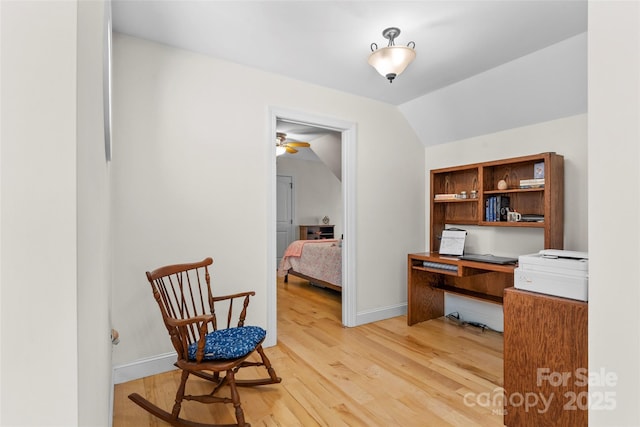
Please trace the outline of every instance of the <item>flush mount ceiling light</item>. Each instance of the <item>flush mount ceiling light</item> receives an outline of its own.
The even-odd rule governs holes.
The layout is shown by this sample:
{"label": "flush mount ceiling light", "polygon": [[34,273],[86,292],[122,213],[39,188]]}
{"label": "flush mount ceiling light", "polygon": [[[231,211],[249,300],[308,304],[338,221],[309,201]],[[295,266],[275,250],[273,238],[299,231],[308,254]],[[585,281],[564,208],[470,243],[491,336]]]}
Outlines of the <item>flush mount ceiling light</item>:
{"label": "flush mount ceiling light", "polygon": [[400,29],[395,27],[391,27],[383,30],[382,35],[389,40],[388,46],[379,49],[376,43],[371,43],[371,48],[372,52],[369,57],[368,63],[376,69],[378,73],[385,77],[392,83],[395,78],[404,71],[409,64],[414,60],[416,55],[415,50],[415,44],[412,40],[407,46],[396,46],[394,40],[400,33]]}

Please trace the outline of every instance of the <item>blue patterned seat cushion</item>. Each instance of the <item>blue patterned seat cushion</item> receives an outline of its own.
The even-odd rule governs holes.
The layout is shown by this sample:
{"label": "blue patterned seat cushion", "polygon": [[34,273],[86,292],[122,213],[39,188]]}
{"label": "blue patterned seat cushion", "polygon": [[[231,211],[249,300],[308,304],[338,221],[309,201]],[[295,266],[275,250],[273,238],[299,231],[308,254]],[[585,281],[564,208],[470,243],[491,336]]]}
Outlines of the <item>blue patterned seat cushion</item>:
{"label": "blue patterned seat cushion", "polygon": [[[219,330],[207,334],[205,339],[204,360],[212,360],[231,359],[244,356],[253,351],[256,347],[266,336],[266,331],[260,327],[252,326],[239,327]],[[196,361],[197,343],[194,343],[189,346],[188,351],[189,360]]]}

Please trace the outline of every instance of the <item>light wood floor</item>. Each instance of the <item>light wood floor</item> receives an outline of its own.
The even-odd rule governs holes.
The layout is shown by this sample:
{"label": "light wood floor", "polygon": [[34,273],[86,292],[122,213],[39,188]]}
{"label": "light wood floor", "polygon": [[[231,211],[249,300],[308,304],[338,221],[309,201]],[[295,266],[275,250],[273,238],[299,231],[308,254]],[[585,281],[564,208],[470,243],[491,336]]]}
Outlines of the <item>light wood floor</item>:
{"label": "light wood floor", "polygon": [[[339,293],[310,286],[306,281],[291,276],[287,285],[278,280],[278,345],[265,350],[282,380],[282,384],[239,389],[246,420],[254,426],[438,426],[502,426],[501,389],[503,382],[502,335],[489,331],[482,332],[470,326],[459,326],[444,318],[429,321],[408,327],[404,316],[352,328],[343,328],[340,322],[341,310]],[[137,392],[170,411],[179,379],[176,371],[115,385],[113,427],[136,426],[167,426],[127,399],[128,393]],[[184,402],[181,416],[197,421],[234,423],[232,405],[205,405],[193,402]],[[187,392],[194,393],[208,389],[207,382],[193,377],[187,384]]]}

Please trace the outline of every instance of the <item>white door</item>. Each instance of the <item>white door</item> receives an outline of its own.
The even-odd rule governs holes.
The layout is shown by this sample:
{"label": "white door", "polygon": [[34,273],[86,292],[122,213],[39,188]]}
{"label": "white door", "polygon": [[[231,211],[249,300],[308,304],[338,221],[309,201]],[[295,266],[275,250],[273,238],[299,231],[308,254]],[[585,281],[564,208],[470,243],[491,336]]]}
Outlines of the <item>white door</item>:
{"label": "white door", "polygon": [[293,227],[293,177],[289,176],[277,175],[277,186],[276,191],[277,209],[276,228],[277,250],[277,264],[278,266],[288,245],[294,240]]}

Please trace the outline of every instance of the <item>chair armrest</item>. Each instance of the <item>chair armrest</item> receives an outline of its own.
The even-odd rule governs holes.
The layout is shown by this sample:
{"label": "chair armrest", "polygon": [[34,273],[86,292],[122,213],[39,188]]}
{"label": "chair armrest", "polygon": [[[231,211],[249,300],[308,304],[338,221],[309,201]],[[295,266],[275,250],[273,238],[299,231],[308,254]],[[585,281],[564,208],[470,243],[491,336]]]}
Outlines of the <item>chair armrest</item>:
{"label": "chair armrest", "polygon": [[[212,296],[210,301],[212,301],[212,305],[217,302],[224,301],[229,301],[229,304],[226,319],[226,328],[230,327],[233,314],[233,306],[234,300],[238,299],[242,299],[242,307],[239,314],[237,316],[238,320],[237,327],[243,327],[246,316],[247,308],[249,304],[250,298],[251,296],[255,296],[255,291],[249,291],[229,295],[219,296]],[[214,329],[217,329],[218,327],[217,323],[214,323]]]}
{"label": "chair armrest", "polygon": [[201,315],[183,319],[179,319],[168,317],[165,319],[166,323],[170,330],[171,339],[175,349],[181,357],[186,360],[188,359],[188,351],[190,342],[197,342],[196,360],[199,364],[204,356],[205,339],[208,332],[208,324],[211,323],[215,325],[215,315]]}
{"label": "chair armrest", "polygon": [[220,301],[232,299],[241,297],[254,296],[255,296],[255,292],[253,291],[247,291],[249,292],[244,292],[233,294],[221,296],[215,296],[212,298],[214,302],[216,301]]}
{"label": "chair armrest", "polygon": [[178,319],[170,317],[165,318],[168,325],[176,327],[183,327],[195,324],[205,324],[211,322],[215,320],[215,315],[199,315],[201,316],[196,316],[184,319]]}

